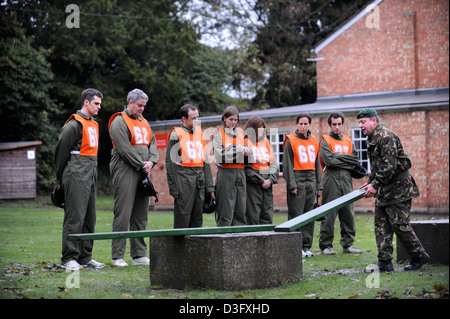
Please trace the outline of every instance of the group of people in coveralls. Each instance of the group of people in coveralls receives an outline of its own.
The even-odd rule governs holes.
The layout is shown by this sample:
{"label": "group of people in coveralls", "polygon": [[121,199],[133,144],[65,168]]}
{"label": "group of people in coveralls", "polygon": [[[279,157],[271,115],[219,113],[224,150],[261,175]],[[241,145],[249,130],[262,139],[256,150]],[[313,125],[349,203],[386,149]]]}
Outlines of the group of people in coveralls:
{"label": "group of people in coveralls", "polygon": [[[261,117],[252,116],[243,128],[239,128],[239,112],[234,106],[227,106],[222,115],[222,127],[215,129],[211,139],[205,136],[199,124],[199,110],[191,104],[185,104],[179,110],[181,125],[172,129],[169,134],[165,163],[170,194],[174,199],[174,228],[202,227],[204,203],[216,198],[217,226],[273,224],[273,184],[278,183],[279,168],[267,136],[267,125]],[[369,180],[360,188],[366,190],[365,197],[375,197],[375,234],[378,251],[378,268],[382,271],[393,271],[393,233],[403,243],[411,256],[411,261],[404,270],[417,270],[430,259],[413,230],[409,220],[412,198],[419,196],[419,190],[409,171],[412,164],[397,135],[380,124],[377,112],[369,107],[356,114],[363,134],[368,137],[368,149],[371,166]],[[64,189],[65,197],[61,267],[72,270],[90,266],[101,269],[105,264],[92,259],[93,241],[67,241],[67,235],[73,233],[95,233],[97,178],[98,125],[94,118],[101,108],[102,93],[94,89],[85,89],[81,95],[81,110],[71,116],[64,125],[55,152],[55,162],[58,182]],[[307,112],[297,115],[295,132],[287,135],[283,145],[283,176],[286,181],[288,218],[292,219],[312,209],[317,195],[322,190],[322,205],[353,191],[351,171],[358,162],[357,153],[349,137],[341,135],[345,119],[343,113],[335,112],[328,116],[330,132],[319,140],[311,134],[311,117]],[[110,171],[114,193],[114,215],[112,231],[145,230],[147,225],[149,197],[137,192],[138,183],[145,175],[149,176],[158,159],[155,137],[147,121],[142,115],[149,98],[141,89],[135,89],[129,92],[124,110],[113,115],[108,124],[112,145]],[[354,247],[355,227],[353,204],[351,204],[331,214],[321,223],[319,244],[322,254],[333,255],[334,225],[336,216],[340,219],[343,253],[359,254],[363,252]],[[147,248],[143,238],[131,238],[130,253],[133,265],[148,265]],[[111,266],[122,267],[129,266],[125,259],[126,239],[113,239]],[[303,257],[311,257],[314,222],[301,228],[303,240]],[[211,150],[218,169],[214,186],[210,164]]]}

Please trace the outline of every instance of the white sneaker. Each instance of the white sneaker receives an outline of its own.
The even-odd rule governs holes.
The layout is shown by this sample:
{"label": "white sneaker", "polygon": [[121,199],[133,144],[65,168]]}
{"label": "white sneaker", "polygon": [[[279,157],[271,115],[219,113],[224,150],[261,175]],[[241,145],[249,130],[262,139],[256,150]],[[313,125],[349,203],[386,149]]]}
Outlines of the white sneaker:
{"label": "white sneaker", "polygon": [[144,256],[145,257],[133,258],[132,265],[149,265],[150,263],[150,262],[149,258],[148,258]]}
{"label": "white sneaker", "polygon": [[122,259],[116,259],[114,260],[113,258],[111,265],[111,266],[116,267],[126,267],[129,265]]}
{"label": "white sneaker", "polygon": [[98,262],[93,259],[91,259],[86,265],[82,265],[80,266],[87,268],[85,267],[91,266],[97,269],[105,267],[105,264],[103,263]]}
{"label": "white sneaker", "polygon": [[353,247],[354,246],[351,246],[343,249],[343,253],[359,254],[363,253],[363,251]]}
{"label": "white sneaker", "polygon": [[336,255],[336,251],[335,253],[331,248],[328,247],[326,248],[323,250],[322,249],[322,254],[327,255]]}
{"label": "white sneaker", "polygon": [[65,263],[66,264],[61,264],[61,268],[67,269],[72,271],[76,270],[80,270],[82,267],[79,263],[74,260],[71,260]]}
{"label": "white sneaker", "polygon": [[304,257],[308,258],[314,256],[314,254],[309,250],[305,250],[307,251],[302,251],[302,257]]}

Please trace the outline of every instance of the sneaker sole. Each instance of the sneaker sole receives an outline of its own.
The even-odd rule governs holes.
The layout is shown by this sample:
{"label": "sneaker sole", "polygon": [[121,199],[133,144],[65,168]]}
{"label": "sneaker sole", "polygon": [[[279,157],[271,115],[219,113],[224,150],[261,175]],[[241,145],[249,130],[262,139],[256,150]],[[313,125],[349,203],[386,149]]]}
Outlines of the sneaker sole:
{"label": "sneaker sole", "polygon": [[127,264],[123,265],[115,264],[111,264],[111,267],[115,267],[122,268],[130,266]]}

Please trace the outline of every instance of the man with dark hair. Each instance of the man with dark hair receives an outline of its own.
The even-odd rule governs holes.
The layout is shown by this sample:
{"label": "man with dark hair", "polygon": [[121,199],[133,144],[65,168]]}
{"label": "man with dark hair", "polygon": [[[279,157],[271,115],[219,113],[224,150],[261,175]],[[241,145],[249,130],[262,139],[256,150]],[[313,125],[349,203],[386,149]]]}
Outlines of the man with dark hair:
{"label": "man with dark hair", "polygon": [[[323,183],[323,192],[322,205],[350,193],[353,189],[351,170],[358,162],[357,152],[348,136],[343,136],[342,132],[345,119],[344,115],[339,112],[329,114],[328,123],[331,130],[328,135],[323,135],[320,144],[320,162],[324,172]],[[353,247],[355,232],[354,208],[352,203],[328,215],[326,219],[321,222],[320,231],[319,247],[324,255],[333,255],[336,253],[332,250],[334,235],[334,231],[336,215],[338,215],[340,222],[341,238],[340,242],[343,248],[343,253],[347,253],[360,254],[362,251]]]}
{"label": "man with dark hair", "polygon": [[211,170],[208,162],[206,159],[206,142],[201,128],[198,124],[199,113],[196,107],[190,104],[185,104],[180,108],[179,112],[182,122],[181,127],[174,127],[169,134],[169,139],[166,154],[166,163],[167,179],[170,193],[174,198],[174,228],[183,228],[202,227],[203,220],[202,216],[203,206],[206,196],[209,201],[214,190]]}
{"label": "man with dark hair", "polygon": [[94,233],[96,220],[97,168],[97,161],[99,134],[98,125],[93,117],[97,115],[101,105],[102,93],[94,89],[87,89],[82,92],[81,99],[81,110],[71,116],[63,126],[55,152],[55,164],[58,183],[64,190],[64,217],[63,226],[61,267],[71,270],[77,270],[83,267],[92,266],[96,268],[101,268],[105,265],[92,259],[93,241],[70,241],[66,239],[68,234],[81,233]]}
{"label": "man with dark hair", "polygon": [[416,270],[429,261],[430,257],[425,251],[410,223],[410,213],[412,198],[419,196],[419,190],[414,179],[409,172],[412,165],[411,160],[404,149],[400,139],[394,132],[383,127],[379,122],[378,113],[373,109],[369,108],[361,111],[357,115],[362,133],[368,137],[368,150],[371,167],[371,174],[368,181],[360,188],[366,190],[365,197],[375,197],[375,233],[378,252],[378,267],[380,271],[393,271],[392,259],[393,255],[393,234],[397,234],[397,240],[402,243],[412,258],[411,262],[406,266],[404,270]]}

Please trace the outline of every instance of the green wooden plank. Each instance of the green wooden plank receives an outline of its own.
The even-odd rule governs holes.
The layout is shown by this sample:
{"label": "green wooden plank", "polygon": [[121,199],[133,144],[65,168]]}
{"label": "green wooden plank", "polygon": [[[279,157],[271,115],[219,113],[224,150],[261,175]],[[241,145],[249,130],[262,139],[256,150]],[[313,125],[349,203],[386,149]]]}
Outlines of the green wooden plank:
{"label": "green wooden plank", "polygon": [[288,221],[275,227],[274,230],[278,232],[288,232],[293,231],[314,221],[339,209],[364,197],[365,190],[360,190],[358,189],[321,206]]}
{"label": "green wooden plank", "polygon": [[67,239],[72,241],[77,240],[93,240],[116,239],[144,237],[169,236],[179,236],[192,235],[213,234],[236,233],[266,231],[273,231],[275,225],[245,225],[243,226],[215,227],[183,228],[173,229],[144,230],[140,231],[109,232],[105,233],[94,233],[72,234],[67,235]]}

